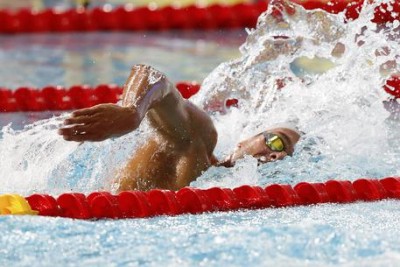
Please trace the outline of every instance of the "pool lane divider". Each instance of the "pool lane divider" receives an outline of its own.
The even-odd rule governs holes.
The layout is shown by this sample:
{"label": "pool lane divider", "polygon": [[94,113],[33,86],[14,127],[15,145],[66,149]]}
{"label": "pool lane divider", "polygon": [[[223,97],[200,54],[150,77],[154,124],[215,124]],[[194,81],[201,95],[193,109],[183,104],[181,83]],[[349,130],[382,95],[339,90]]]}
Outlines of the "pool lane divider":
{"label": "pool lane divider", "polygon": [[[0,33],[9,34],[46,32],[78,32],[101,31],[161,31],[177,29],[199,29],[203,30],[229,28],[255,27],[259,15],[267,9],[269,1],[260,1],[256,3],[242,3],[234,5],[224,5],[216,4],[204,7],[192,5],[187,7],[177,8],[169,6],[161,8],[141,7],[133,8],[129,5],[121,6],[114,9],[107,6],[90,9],[79,8],[61,11],[54,9],[49,9],[38,12],[26,9],[22,9],[15,12],[0,9]],[[345,11],[346,19],[357,19],[362,6],[365,0],[334,0],[330,1],[312,0],[308,1],[300,0],[292,0],[292,2],[302,5],[307,9],[322,9],[328,12],[336,14]],[[386,4],[379,5],[375,10],[375,15],[372,21],[376,23],[383,23],[392,22],[399,19],[400,9],[400,1],[396,1],[390,7]],[[277,16],[281,13],[276,9],[272,14]]]}
{"label": "pool lane divider", "polygon": [[126,191],[115,195],[108,192],[95,192],[87,195],[80,193],[64,193],[56,198],[45,194],[35,194],[24,198],[18,195],[0,195],[0,215],[33,215],[79,219],[111,219],[144,218],[159,216],[172,216],[184,214],[199,214],[203,213],[274,208],[315,205],[325,203],[352,203],[360,201],[369,202],[387,199],[400,199],[400,177],[388,177],[381,179],[369,179],[365,178],[352,181],[329,180],[323,183],[315,183],[301,182],[294,186],[289,185],[275,184],[265,187],[245,185],[233,189],[216,187],[205,189],[186,187],[176,191],[154,189],[146,192],[142,191]]}
{"label": "pool lane divider", "polygon": [[[117,85],[111,84],[103,84],[93,87],[86,85],[76,85],[67,89],[60,86],[47,86],[40,89],[28,87],[21,87],[15,90],[0,87],[0,112],[16,112],[39,111],[59,111],[86,108],[99,104],[108,103],[116,103],[121,97],[123,88]],[[194,82],[177,82],[176,87],[181,94],[183,98],[187,99],[196,94],[200,90],[201,84]],[[397,74],[391,76],[382,87],[390,96],[396,99],[400,97],[400,78]],[[226,107],[239,106],[239,100],[233,98],[226,100],[224,104]],[[277,81],[277,87],[281,90],[284,86]]]}
{"label": "pool lane divider", "polygon": [[[55,111],[71,110],[91,107],[98,104],[111,103],[116,103],[122,97],[123,88],[113,84],[103,84],[93,87],[86,85],[76,85],[67,89],[60,86],[47,86],[41,89],[26,87],[21,87],[15,90],[0,87],[0,112],[4,112]],[[193,82],[178,82],[175,86],[181,94],[183,98],[188,99],[200,90],[200,84]],[[225,107],[238,106],[238,99],[227,99],[225,103]]]}
{"label": "pool lane divider", "polygon": [[243,3],[230,6],[217,4],[203,7],[193,5],[188,7],[176,8],[171,6],[160,8],[143,7],[133,8],[129,5],[122,6],[112,9],[108,6],[85,9],[80,8],[62,11],[58,11],[54,9],[49,9],[38,12],[24,9],[14,12],[4,10],[0,10],[0,33],[10,34],[48,32],[79,32],[102,31],[161,31],[177,29],[194,30],[208,30],[226,28],[234,28],[255,27],[259,15],[267,9],[267,2],[261,1],[258,3],[249,4]]}
{"label": "pool lane divider", "polygon": [[[21,87],[15,90],[10,90],[6,88],[0,88],[0,112],[38,111],[57,110],[68,110],[85,108],[104,103],[116,103],[121,97],[123,89],[117,85],[111,84],[103,84],[93,87],[86,85],[79,85],[73,86],[67,89],[60,86],[47,86],[41,89],[39,89],[28,87]],[[189,98],[200,90],[200,84],[193,82],[177,82],[176,87],[184,98]],[[231,105],[235,104],[231,99]]]}

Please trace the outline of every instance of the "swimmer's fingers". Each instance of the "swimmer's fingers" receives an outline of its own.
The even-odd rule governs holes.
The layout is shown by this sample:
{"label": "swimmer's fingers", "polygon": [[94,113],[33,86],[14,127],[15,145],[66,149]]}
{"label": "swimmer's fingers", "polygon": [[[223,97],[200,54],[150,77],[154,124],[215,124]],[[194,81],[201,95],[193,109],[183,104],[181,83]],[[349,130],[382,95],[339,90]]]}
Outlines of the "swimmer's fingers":
{"label": "swimmer's fingers", "polygon": [[64,128],[60,128],[58,131],[59,134],[65,136],[63,137],[70,136],[80,135],[87,134],[91,134],[91,132],[93,132],[92,126],[90,125],[76,125],[76,126]]}
{"label": "swimmer's fingers", "polygon": [[65,119],[64,123],[65,125],[82,124],[89,124],[94,122],[95,120],[96,119],[92,116],[89,116],[86,115],[82,116],[77,116],[71,117],[67,119]]}
{"label": "swimmer's fingers", "polygon": [[72,117],[68,118],[66,122],[66,126],[59,129],[59,134],[63,136],[65,140],[78,141],[102,141],[108,138],[123,135],[134,130],[139,126],[141,119],[135,109],[120,106],[113,104],[102,104],[88,109],[79,110],[73,113]]}
{"label": "swimmer's fingers", "polygon": [[90,116],[95,114],[99,112],[102,108],[102,105],[98,105],[96,106],[77,110],[72,113],[72,117],[86,116]]}

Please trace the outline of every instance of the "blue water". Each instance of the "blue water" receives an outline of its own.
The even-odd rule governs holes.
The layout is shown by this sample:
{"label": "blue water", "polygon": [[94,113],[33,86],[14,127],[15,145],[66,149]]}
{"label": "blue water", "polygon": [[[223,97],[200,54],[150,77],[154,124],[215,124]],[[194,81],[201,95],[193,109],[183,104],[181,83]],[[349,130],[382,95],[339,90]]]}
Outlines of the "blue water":
{"label": "blue water", "polygon": [[166,73],[172,81],[193,80],[201,82],[219,63],[235,58],[239,54],[238,47],[244,40],[247,34],[243,31],[225,32],[205,32],[187,31],[189,32],[137,33],[96,33],[74,34],[34,34],[30,35],[0,36],[0,59],[3,64],[0,74],[0,86],[11,88],[22,86],[42,87],[48,85],[54,85],[69,86],[79,84],[97,85],[101,83],[114,83],[122,85],[125,81],[132,65],[139,62],[149,64]]}
{"label": "blue water", "polygon": [[347,205],[321,205],[317,207],[305,207],[196,215],[186,215],[174,217],[162,217],[146,219],[109,221],[105,220],[94,222],[55,218],[25,217],[0,217],[0,229],[2,233],[0,237],[0,266],[70,266],[243,266],[398,266],[400,244],[398,240],[400,218],[396,201],[383,201],[375,204],[362,203]]}
{"label": "blue water", "polygon": [[[0,266],[206,266],[397,266],[400,259],[399,225],[400,221],[399,202],[392,200],[373,203],[358,203],[346,205],[330,205],[209,214],[129,220],[80,221],[67,219],[23,216],[19,217],[9,216],[0,218]],[[3,66],[0,70],[1,86],[16,88],[21,85],[40,87],[49,84],[59,84],[65,86],[82,83],[95,84],[112,82],[122,84],[132,64],[140,62],[153,65],[166,73],[173,81],[186,80],[202,81],[206,75],[221,62],[237,56],[237,47],[243,42],[244,32],[216,33],[205,33],[163,34],[159,35],[114,33],[81,35],[33,35],[0,37],[0,57]],[[17,129],[38,120],[50,117],[52,113],[17,113],[0,115],[0,127],[12,122],[12,128]]]}

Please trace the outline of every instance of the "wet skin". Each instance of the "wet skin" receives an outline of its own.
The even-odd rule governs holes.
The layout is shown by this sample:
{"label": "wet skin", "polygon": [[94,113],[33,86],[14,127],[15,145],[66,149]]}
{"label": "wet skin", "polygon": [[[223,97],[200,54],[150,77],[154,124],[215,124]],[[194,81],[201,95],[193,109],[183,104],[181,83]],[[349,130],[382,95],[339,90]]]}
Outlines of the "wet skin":
{"label": "wet skin", "polygon": [[102,141],[112,137],[118,137],[137,129],[144,118],[148,118],[151,127],[155,130],[155,134],[134,150],[126,165],[118,173],[116,179],[119,191],[131,190],[135,189],[146,190],[157,188],[176,190],[188,185],[212,165],[224,166],[228,167],[233,166],[236,161],[246,155],[254,156],[261,162],[268,162],[278,160],[292,154],[299,135],[293,130],[286,128],[277,128],[265,130],[278,135],[282,138],[285,149],[280,152],[273,151],[266,145],[264,135],[259,134],[239,143],[235,151],[223,161],[218,162],[213,153],[217,140],[217,132],[210,117],[203,111],[189,101],[182,98],[180,94],[162,73],[148,66],[136,65],[132,69],[124,87],[122,106],[111,104],[103,104],[73,112],[70,118],[64,121],[65,126],[58,130],[65,140],[78,142],[91,141]]}

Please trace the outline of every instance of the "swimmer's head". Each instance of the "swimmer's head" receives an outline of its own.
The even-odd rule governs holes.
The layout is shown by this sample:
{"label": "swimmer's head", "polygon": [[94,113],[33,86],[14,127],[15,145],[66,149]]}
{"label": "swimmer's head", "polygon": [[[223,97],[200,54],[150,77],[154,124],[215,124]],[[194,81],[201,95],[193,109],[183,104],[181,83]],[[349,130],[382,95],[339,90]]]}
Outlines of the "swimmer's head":
{"label": "swimmer's head", "polygon": [[280,160],[289,155],[290,156],[294,153],[294,149],[296,144],[300,138],[301,134],[293,127],[278,127],[270,128],[265,131],[258,134],[245,140],[240,142],[234,152],[223,161],[222,166],[233,166],[236,161],[242,158],[246,155],[254,156],[260,163],[265,163]]}

